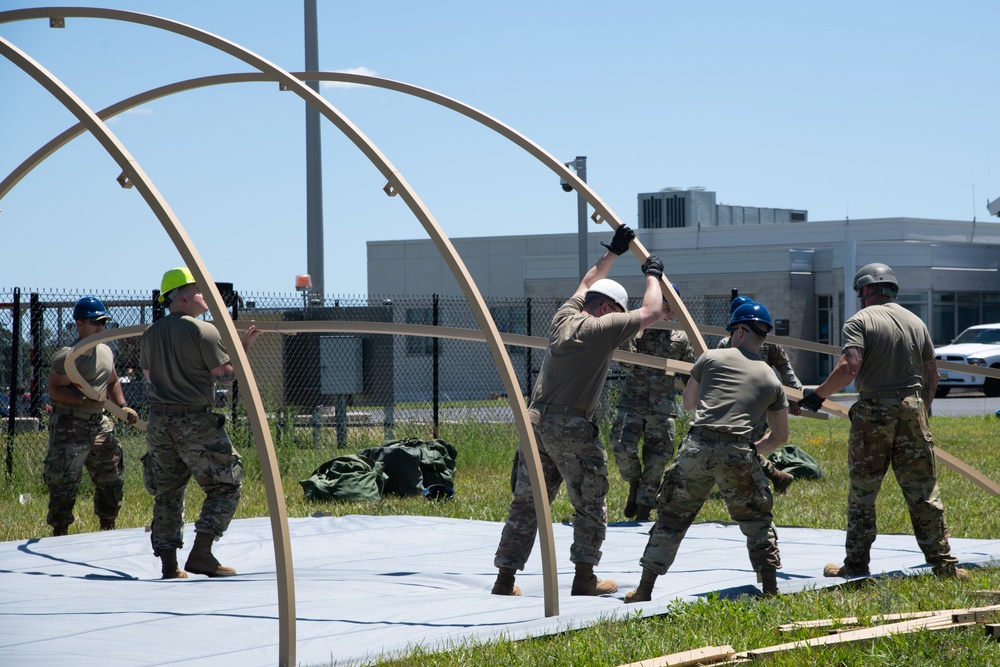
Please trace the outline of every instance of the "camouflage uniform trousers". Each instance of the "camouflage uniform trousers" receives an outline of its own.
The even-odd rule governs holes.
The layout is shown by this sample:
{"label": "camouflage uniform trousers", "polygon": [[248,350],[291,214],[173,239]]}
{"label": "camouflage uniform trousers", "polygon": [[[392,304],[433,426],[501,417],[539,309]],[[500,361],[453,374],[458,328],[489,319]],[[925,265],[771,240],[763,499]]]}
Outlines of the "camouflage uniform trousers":
{"label": "camouflage uniform trousers", "polygon": [[224,428],[225,417],[210,412],[164,413],[153,410],[147,425],[147,455],[143,457],[145,487],[154,497],[151,543],[155,554],[183,547],[184,506],[185,490],[192,475],[206,495],[195,529],[199,533],[207,533],[218,539],[228,527],[235,513],[241,494],[243,467],[239,454],[233,447]]}
{"label": "camouflage uniform trousers", "polygon": [[718,486],[729,513],[746,537],[750,561],[755,572],[767,567],[779,568],[781,564],[772,513],[773,497],[769,485],[760,468],[754,448],[746,442],[718,442],[689,434],[682,443],[674,460],[667,469],[657,500],[657,520],[650,532],[650,537],[640,562],[643,568],[661,575],[665,573],[673,563],[681,541],[714,487]]}
{"label": "camouflage uniform trousers", "polygon": [[73,512],[82,478],[82,471],[85,466],[94,485],[94,512],[100,519],[114,521],[117,517],[122,503],[124,463],[123,450],[113,434],[113,423],[107,416],[100,416],[93,421],[53,413],[49,422],[49,444],[43,468],[43,479],[49,490],[47,523],[54,527],[67,527],[75,521]]}
{"label": "camouflage uniform trousers", "polygon": [[[607,456],[595,425],[583,417],[558,414],[541,415],[535,410],[530,410],[529,415],[537,444],[549,501],[553,501],[562,482],[566,482],[568,496],[575,510],[573,543],[570,552],[570,560],[575,563],[599,564],[602,555],[601,548],[605,539],[607,520],[606,498],[608,490]],[[517,479],[513,498],[495,558],[495,566],[522,570],[532,550],[537,530],[537,521],[526,461],[523,453],[519,452]]]}
{"label": "camouflage uniform trousers", "polygon": [[948,567],[958,561],[951,556],[942,500],[937,483],[933,443],[922,398],[915,395],[901,399],[870,399],[857,401],[850,410],[849,464],[850,484],[845,566],[860,572],[868,571],[871,546],[877,537],[876,500],[884,477],[891,467],[906,501],[918,545],[931,565]]}
{"label": "camouflage uniform trousers", "polygon": [[[656,493],[662,481],[664,471],[674,452],[675,434],[675,422],[674,413],[667,414],[642,411],[627,407],[619,407],[611,432],[611,438],[613,454],[622,479],[627,482],[640,481],[636,500],[638,505],[651,508],[656,504]],[[643,441],[641,460],[638,451],[640,437]]]}

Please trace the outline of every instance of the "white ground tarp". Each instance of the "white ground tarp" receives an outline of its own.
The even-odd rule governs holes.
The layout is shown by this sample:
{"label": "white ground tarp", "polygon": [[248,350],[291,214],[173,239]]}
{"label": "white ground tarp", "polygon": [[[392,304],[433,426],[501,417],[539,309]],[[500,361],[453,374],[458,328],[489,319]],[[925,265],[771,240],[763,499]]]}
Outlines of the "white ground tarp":
{"label": "white ground tarp", "polygon": [[[539,548],[517,580],[525,595],[517,599],[489,595],[495,573],[492,563],[502,524],[423,517],[348,517],[290,519],[296,598],[296,654],[299,665],[357,664],[378,654],[400,652],[410,646],[443,647],[469,640],[543,635],[636,613],[636,607],[623,605],[622,596],[639,582],[639,560],[650,524],[623,523],[610,526],[598,575],[618,580],[620,592],[599,599],[569,596],[573,569],[568,556],[573,531],[569,525],[554,525],[559,572],[560,616],[544,618]],[[235,521],[215,550],[221,561],[239,571],[239,577],[159,581],[159,561],[152,556],[147,532],[132,529],[0,544],[0,666],[121,667],[176,665],[207,667],[276,665],[279,657],[275,566],[268,518]],[[640,605],[645,616],[664,612],[673,599],[691,599],[717,590],[726,596],[755,591],[757,585],[747,557],[744,539],[737,526],[708,523],[692,526],[669,573],[658,581],[653,602]],[[784,593],[841,582],[820,576],[824,563],[843,560],[843,531],[780,527],[778,531],[784,567],[779,573],[779,586]],[[873,551],[872,572],[921,572],[927,567],[912,535],[880,535]],[[1000,541],[954,539],[953,552],[966,564],[1000,563]],[[185,544],[194,543],[190,524]]]}

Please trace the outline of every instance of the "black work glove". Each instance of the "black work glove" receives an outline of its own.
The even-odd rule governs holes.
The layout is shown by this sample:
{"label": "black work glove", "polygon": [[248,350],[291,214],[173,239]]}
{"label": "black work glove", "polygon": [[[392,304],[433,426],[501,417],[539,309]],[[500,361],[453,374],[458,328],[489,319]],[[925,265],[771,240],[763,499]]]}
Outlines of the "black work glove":
{"label": "black work glove", "polygon": [[610,245],[606,244],[602,242],[601,245],[617,256],[619,256],[628,251],[630,242],[635,238],[635,232],[626,225],[622,224],[617,229]]}
{"label": "black work glove", "polygon": [[664,266],[662,261],[657,257],[651,254],[641,268],[643,273],[647,276],[661,277],[663,274],[663,270]]}
{"label": "black work glove", "polygon": [[806,389],[802,398],[798,403],[799,406],[813,412],[818,412],[821,408],[825,399],[821,398],[813,389]]}

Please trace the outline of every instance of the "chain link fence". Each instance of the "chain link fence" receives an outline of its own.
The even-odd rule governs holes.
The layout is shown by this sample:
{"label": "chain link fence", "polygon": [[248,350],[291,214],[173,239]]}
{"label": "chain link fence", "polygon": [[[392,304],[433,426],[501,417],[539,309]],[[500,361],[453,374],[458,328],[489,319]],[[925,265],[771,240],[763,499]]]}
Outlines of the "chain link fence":
{"label": "chain link fence", "polygon": [[[513,421],[502,382],[487,345],[479,342],[379,334],[302,333],[295,335],[262,334],[248,354],[275,438],[294,437],[318,444],[346,446],[352,429],[368,429],[393,439],[398,426],[436,436],[439,423]],[[50,408],[47,390],[51,358],[61,347],[73,345],[78,337],[71,311],[82,292],[0,288],[0,424],[8,473],[18,466],[39,470],[47,447],[46,425]],[[478,329],[470,304],[462,296],[360,296],[308,298],[298,294],[242,294],[226,283],[218,286],[234,319],[264,321],[342,320],[421,324]],[[565,297],[485,299],[500,332],[546,337],[552,316]],[[109,291],[91,294],[101,299],[113,317],[112,328],[148,324],[165,314],[154,293]],[[148,413],[147,384],[139,367],[139,337],[110,342],[126,401],[145,418]],[[544,351],[509,345],[508,351],[522,394],[530,394]],[[728,300],[684,302],[696,322],[722,325],[728,313]],[[217,408],[230,411],[235,422],[242,411],[238,386],[217,389]],[[602,408],[606,414],[621,376],[616,366],[612,368]]]}

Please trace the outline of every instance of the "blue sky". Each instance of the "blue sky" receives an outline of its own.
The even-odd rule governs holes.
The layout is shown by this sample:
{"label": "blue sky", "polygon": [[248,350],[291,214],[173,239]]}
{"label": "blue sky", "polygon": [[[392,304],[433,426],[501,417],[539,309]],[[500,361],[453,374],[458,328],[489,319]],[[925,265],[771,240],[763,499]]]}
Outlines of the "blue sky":
{"label": "blue sky", "polygon": [[[490,113],[565,161],[586,154],[590,186],[628,224],[636,223],[636,193],[700,185],[717,192],[719,203],[808,209],[810,220],[910,217],[990,222],[985,203],[1000,196],[1000,93],[996,80],[1000,2],[969,2],[627,2],[341,2],[318,0],[321,69],[361,71],[432,89]],[[292,292],[295,274],[306,272],[303,102],[271,83],[219,86],[161,99],[113,120],[112,129],[166,197],[218,281],[232,281],[243,292]],[[179,255],[137,192],[117,186],[118,168],[93,139],[84,135],[59,151],[0,200],[0,287],[139,290],[156,288],[163,271],[180,263]],[[322,94],[360,128],[409,181],[449,237],[576,232],[576,197],[559,189],[557,178],[516,146],[454,112],[395,93],[367,87],[326,87]],[[196,76],[249,70],[244,63],[178,36],[120,22],[70,18],[65,29],[53,30],[41,19],[0,25],[0,35],[41,63],[96,110],[147,89]],[[384,196],[382,176],[331,124],[323,122],[326,293],[348,295],[366,292],[366,241],[427,237],[401,200]],[[303,7],[298,0],[172,0],[165,2],[60,2],[141,11],[188,23],[240,44],[290,71],[304,68]],[[0,59],[0,178],[36,149],[75,121],[70,113],[16,66]],[[2,7],[46,6],[7,0]]]}

